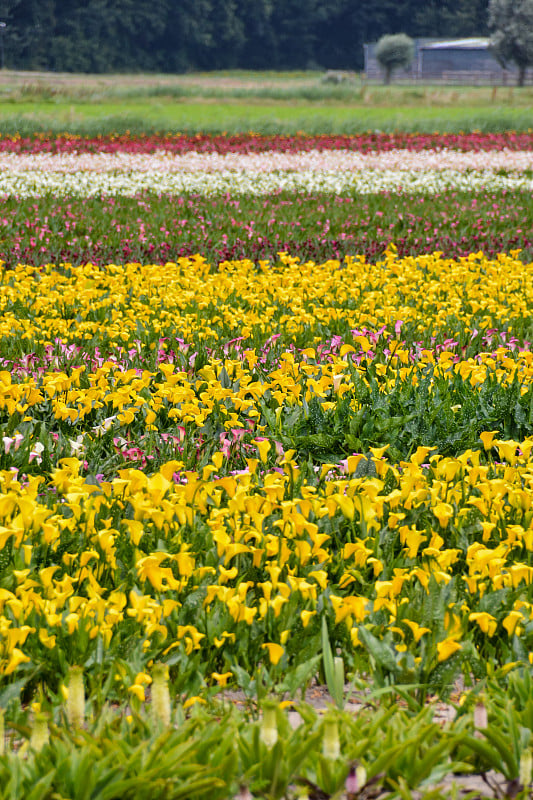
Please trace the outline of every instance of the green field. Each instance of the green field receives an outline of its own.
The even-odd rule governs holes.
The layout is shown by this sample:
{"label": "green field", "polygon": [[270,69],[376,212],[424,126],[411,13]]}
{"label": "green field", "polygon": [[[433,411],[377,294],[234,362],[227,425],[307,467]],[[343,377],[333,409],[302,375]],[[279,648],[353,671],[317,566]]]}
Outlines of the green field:
{"label": "green field", "polygon": [[174,76],[86,76],[61,74],[4,72],[0,77],[0,132],[4,134],[30,134],[42,131],[57,133],[67,130],[79,134],[177,132],[235,133],[252,130],[264,134],[291,134],[301,131],[313,134],[358,133],[370,130],[433,132],[526,130],[533,127],[533,89],[509,87],[462,87],[415,85],[395,85],[387,87],[368,83],[360,75],[348,74],[342,84],[325,84],[322,73],[220,73]]}

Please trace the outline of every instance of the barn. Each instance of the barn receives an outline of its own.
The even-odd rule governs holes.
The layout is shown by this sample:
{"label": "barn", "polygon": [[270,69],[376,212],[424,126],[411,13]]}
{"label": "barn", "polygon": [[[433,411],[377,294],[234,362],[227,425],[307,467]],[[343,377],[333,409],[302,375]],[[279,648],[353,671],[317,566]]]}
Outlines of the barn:
{"label": "barn", "polygon": [[[508,69],[504,69],[491,52],[488,38],[477,37],[451,40],[421,39],[414,39],[415,55],[411,67],[407,70],[399,70],[393,74],[396,81],[409,80],[416,80],[456,84],[509,85],[517,82],[517,68],[510,64]],[[379,80],[383,79],[383,72],[379,65],[375,56],[376,43],[364,44],[364,70],[366,78]],[[526,76],[526,83],[533,83],[533,70],[529,70]]]}

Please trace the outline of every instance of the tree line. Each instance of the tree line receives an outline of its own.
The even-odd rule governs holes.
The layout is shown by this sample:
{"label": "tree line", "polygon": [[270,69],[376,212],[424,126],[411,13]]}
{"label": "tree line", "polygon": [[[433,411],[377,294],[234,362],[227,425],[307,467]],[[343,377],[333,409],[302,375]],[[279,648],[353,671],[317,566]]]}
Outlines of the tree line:
{"label": "tree line", "polygon": [[457,37],[487,35],[488,0],[364,0],[255,0],[96,0],[0,0],[0,34],[5,67],[14,69],[96,72],[131,72],[140,71],[175,72],[223,69],[338,69],[361,70],[363,66],[363,43],[376,41],[384,34],[404,32],[412,37]]}

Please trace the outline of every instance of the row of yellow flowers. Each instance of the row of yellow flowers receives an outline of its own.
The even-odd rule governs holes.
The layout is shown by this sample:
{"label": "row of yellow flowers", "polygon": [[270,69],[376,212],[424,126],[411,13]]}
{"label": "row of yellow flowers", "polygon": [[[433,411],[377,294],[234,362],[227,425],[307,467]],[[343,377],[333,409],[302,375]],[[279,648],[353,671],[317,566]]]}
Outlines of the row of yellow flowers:
{"label": "row of yellow flowers", "polygon": [[[86,430],[94,435],[104,433],[111,423],[128,428],[137,419],[149,430],[158,430],[158,416],[163,413],[165,419],[181,425],[193,423],[200,428],[215,410],[224,416],[224,428],[245,427],[247,421],[258,417],[257,402],[266,396],[274,407],[293,406],[319,397],[324,411],[332,410],[339,399],[354,392],[354,375],[361,381],[367,380],[367,361],[365,357],[356,366],[350,360],[351,354],[362,355],[369,346],[367,336],[357,336],[354,345],[344,344],[339,355],[332,355],[326,363],[317,363],[314,348],[306,348],[297,359],[293,353],[282,353],[278,367],[259,376],[256,349],[245,349],[242,359],[213,359],[193,375],[173,364],[163,362],[155,371],[126,368],[108,360],[92,372],[82,365],[68,370],[48,371],[41,375],[14,375],[6,370],[0,371],[0,410],[21,421],[30,421],[33,409],[56,420],[84,426],[86,418],[102,418],[102,423]],[[533,353],[527,350],[516,354],[505,347],[454,363],[455,354],[447,350],[436,355],[429,348],[422,351],[414,367],[410,352],[399,345],[386,364],[376,364],[376,374],[381,377],[380,390],[385,393],[399,381],[419,382],[427,373],[425,366],[435,367],[433,377],[451,380],[458,375],[473,386],[481,386],[492,374],[502,386],[519,381],[522,393],[527,391],[533,375]],[[355,411],[359,406],[357,400],[352,398],[351,405]]]}
{"label": "row of yellow flowers", "polygon": [[[533,303],[533,264],[523,264],[516,251],[489,261],[480,253],[458,260],[444,259],[438,254],[398,259],[392,246],[377,264],[366,263],[364,257],[331,260],[319,265],[282,254],[278,263],[243,261],[209,265],[201,255],[161,265],[71,265],[35,267],[20,265],[12,270],[4,270],[0,290],[0,337],[19,337],[40,344],[54,344],[58,337],[64,342],[90,342],[97,336],[116,347],[140,338],[148,329],[152,338],[170,335],[197,342],[216,341],[223,332],[233,331],[241,337],[268,336],[274,324],[282,326],[285,334],[294,337],[305,332],[310,347],[319,326],[340,324],[344,329],[366,327],[376,329],[399,322],[412,324],[422,337],[435,335],[452,320],[468,329],[504,326],[511,335],[517,328],[517,321],[528,317]],[[31,314],[20,314],[21,306],[31,310]]]}
{"label": "row of yellow flowers", "polygon": [[[237,662],[246,627],[259,628],[263,654],[273,664],[298,657],[288,642],[326,614],[333,625],[346,628],[345,647],[360,647],[360,625],[390,637],[401,665],[401,653],[410,650],[416,662],[422,658],[445,661],[469,639],[483,652],[483,640],[501,636],[505,644],[497,648],[499,660],[511,660],[511,640],[525,636],[530,648],[533,616],[533,472],[529,459],[533,438],[521,443],[499,442],[487,433],[483,443],[514,451],[513,464],[481,464],[479,450],[450,459],[431,455],[429,470],[421,465],[428,455],[424,448],[397,467],[374,455],[375,477],[353,477],[361,457],[348,458],[347,476],[331,476],[328,464],[322,470],[322,479],[315,486],[305,481],[291,494],[299,467],[287,452],[280,472],[263,472],[261,458],[249,458],[247,473],[216,478],[221,452],[201,473],[187,472],[185,484],[172,479],[179,462],[169,462],[151,477],[136,469],[121,470],[118,478],[97,485],[85,483],[77,458],[65,459],[53,472],[50,488],[56,491],[53,501],[37,477],[23,485],[9,472],[1,473],[0,520],[1,555],[9,554],[9,570],[3,569],[0,596],[1,669],[4,677],[56,646],[80,655],[66,640],[84,639],[84,654],[97,639],[107,649],[133,627],[147,659],[181,649],[185,657],[197,651],[222,674]],[[428,625],[421,622],[420,612],[432,592],[454,585]],[[189,621],[186,598],[198,594],[197,619]],[[432,647],[422,651],[424,640],[431,639]],[[385,558],[384,533],[391,550]]]}

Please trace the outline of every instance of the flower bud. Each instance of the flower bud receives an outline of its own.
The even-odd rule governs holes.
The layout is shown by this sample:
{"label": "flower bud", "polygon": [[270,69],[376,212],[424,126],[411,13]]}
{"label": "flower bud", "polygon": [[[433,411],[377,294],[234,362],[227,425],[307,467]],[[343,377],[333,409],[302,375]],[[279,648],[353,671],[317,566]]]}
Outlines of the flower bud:
{"label": "flower bud", "polygon": [[34,719],[30,738],[29,745],[34,751],[40,751],[49,741],[49,737],[48,722],[46,714],[42,713],[37,713]]}
{"label": "flower bud", "polygon": [[268,703],[263,706],[263,715],[260,732],[260,738],[267,748],[271,748],[276,744],[278,737],[276,709],[276,703]]}
{"label": "flower bud", "polygon": [[322,752],[325,757],[329,759],[337,759],[340,755],[340,745],[338,727],[338,723],[336,719],[332,717],[324,719],[324,731]]}
{"label": "flower bud", "polygon": [[83,677],[83,669],[79,666],[72,666],[69,671],[69,681],[67,703],[67,718],[71,727],[76,728],[82,727],[84,722],[85,708],[85,697]]}
{"label": "flower bud", "polygon": [[346,793],[348,797],[355,796],[361,791],[366,784],[367,780],[367,775],[365,767],[361,765],[356,766],[358,767],[352,766],[346,779],[345,786]]}
{"label": "flower bud", "polygon": [[529,788],[532,781],[533,765],[533,751],[528,747],[521,755],[519,769],[519,779],[524,789]]}
{"label": "flower bud", "polygon": [[152,716],[155,723],[160,722],[165,727],[169,727],[171,722],[171,712],[170,695],[168,685],[168,669],[166,665],[162,664],[155,664],[152,670],[151,701]]}

